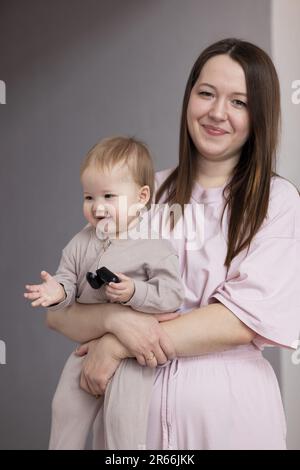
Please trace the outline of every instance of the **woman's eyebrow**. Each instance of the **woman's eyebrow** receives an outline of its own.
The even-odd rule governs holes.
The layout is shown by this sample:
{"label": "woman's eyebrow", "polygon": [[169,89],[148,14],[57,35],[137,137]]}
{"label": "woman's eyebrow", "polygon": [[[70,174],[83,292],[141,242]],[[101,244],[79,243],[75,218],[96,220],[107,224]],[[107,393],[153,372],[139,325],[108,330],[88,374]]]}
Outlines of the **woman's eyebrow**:
{"label": "woman's eyebrow", "polygon": [[210,87],[214,89],[216,89],[216,87],[208,83],[204,82],[200,83],[199,82],[199,86],[204,86],[202,85]]}
{"label": "woman's eyebrow", "polygon": [[[200,84],[199,82],[199,86],[207,86],[213,88],[215,91],[216,89],[216,87],[211,84],[205,82],[201,82]],[[247,96],[247,93],[241,92],[234,92],[231,94],[236,95],[240,95]]]}
{"label": "woman's eyebrow", "polygon": [[247,93],[241,92],[233,92],[234,95],[240,95],[247,96]]}

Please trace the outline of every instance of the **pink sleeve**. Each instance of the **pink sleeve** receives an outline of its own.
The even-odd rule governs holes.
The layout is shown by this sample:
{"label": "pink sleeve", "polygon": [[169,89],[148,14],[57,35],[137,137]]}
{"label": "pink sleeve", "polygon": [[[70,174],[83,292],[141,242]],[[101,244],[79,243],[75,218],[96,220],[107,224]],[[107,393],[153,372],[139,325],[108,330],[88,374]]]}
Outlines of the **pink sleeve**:
{"label": "pink sleeve", "polygon": [[210,298],[210,304],[216,300],[222,303],[229,309],[243,322],[258,334],[253,341],[260,348],[263,344],[274,343],[287,347],[296,347],[300,329],[300,202],[299,194],[288,181],[275,178],[272,185],[268,216],[252,242],[249,251],[241,253],[233,260],[226,279],[216,290]]}

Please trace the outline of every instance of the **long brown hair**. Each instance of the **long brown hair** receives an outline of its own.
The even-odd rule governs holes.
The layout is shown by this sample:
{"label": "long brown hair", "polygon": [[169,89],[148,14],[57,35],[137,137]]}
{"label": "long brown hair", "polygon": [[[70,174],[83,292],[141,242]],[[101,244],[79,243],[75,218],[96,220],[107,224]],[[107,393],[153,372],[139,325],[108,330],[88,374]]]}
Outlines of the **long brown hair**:
{"label": "long brown hair", "polygon": [[276,157],[280,118],[280,89],[277,74],[271,59],[263,50],[251,43],[233,38],[229,38],[217,42],[205,49],[197,59],[189,76],[184,95],[181,118],[179,150],[179,164],[160,187],[156,196],[157,203],[166,190],[168,195],[165,202],[171,205],[175,203],[180,204],[184,214],[184,204],[189,203],[197,171],[197,151],[189,134],[187,124],[187,109],[191,92],[205,63],[211,58],[217,55],[226,54],[242,66],[245,74],[248,100],[248,107],[250,122],[250,131],[248,139],[242,148],[239,160],[233,171],[232,177],[225,188],[223,194],[226,200],[220,224],[227,205],[229,210],[228,245],[225,266],[229,267],[231,261],[237,254],[250,245],[251,241],[259,229],[267,214],[269,200],[271,177],[275,175]]}

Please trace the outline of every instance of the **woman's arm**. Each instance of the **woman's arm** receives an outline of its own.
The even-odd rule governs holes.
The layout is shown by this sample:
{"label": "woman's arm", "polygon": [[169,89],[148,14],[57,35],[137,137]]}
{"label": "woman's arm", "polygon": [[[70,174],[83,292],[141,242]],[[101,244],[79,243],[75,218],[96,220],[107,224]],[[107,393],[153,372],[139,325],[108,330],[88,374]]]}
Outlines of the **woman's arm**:
{"label": "woman's arm", "polygon": [[222,303],[215,303],[189,312],[174,319],[175,314],[171,320],[173,314],[151,315],[133,311],[130,307],[126,307],[118,304],[76,304],[60,311],[48,312],[47,318],[48,326],[60,332],[66,336],[78,342],[85,342],[102,336],[106,333],[111,333],[115,335],[138,361],[142,365],[149,365],[145,358],[150,357],[153,351],[159,363],[164,363],[164,355],[171,360],[174,355],[181,356],[192,356],[230,348],[242,344],[246,344],[252,341],[256,334],[242,322],[228,309]]}
{"label": "woman's arm", "polygon": [[48,310],[46,320],[48,327],[61,333],[68,338],[77,342],[86,342],[100,337],[109,331],[109,319],[111,315],[115,315],[126,312],[129,308],[118,304],[109,303],[97,304],[81,304],[76,302],[68,307],[54,311]]}
{"label": "woman's arm", "polygon": [[173,344],[178,357],[189,356],[194,356],[222,350],[229,349],[235,346],[250,343],[257,334],[249,328],[235,315],[226,307],[221,303],[215,303],[207,306],[196,309],[181,316],[171,321],[165,322],[160,324],[171,340]]}
{"label": "woman's arm", "polygon": [[[164,331],[175,347],[177,357],[194,356],[231,348],[235,346],[250,343],[256,334],[237,318],[233,313],[220,303],[216,303],[195,310],[175,319],[160,323],[159,329]],[[115,334],[107,334],[100,339],[82,346],[79,350],[80,355],[87,353],[81,379],[81,385],[84,390],[95,395],[104,395],[107,383],[123,358],[133,356],[124,346],[130,337],[131,342],[138,344],[138,339],[143,336],[138,333],[137,325],[143,324],[143,318],[138,314],[133,323],[125,321],[119,323],[113,320],[110,325]],[[157,367],[157,360],[152,358],[146,361],[148,367]],[[145,357],[149,357],[154,348],[145,351]],[[115,336],[119,334],[122,338],[122,344]]]}
{"label": "woman's arm", "polygon": [[[86,342],[101,337],[107,333],[112,333],[122,342],[123,337],[125,341],[124,346],[128,349],[131,356],[136,358],[141,365],[149,365],[146,358],[151,357],[153,351],[157,360],[156,365],[165,363],[167,360],[175,357],[175,350],[168,336],[160,326],[159,321],[163,321],[178,317],[179,313],[169,313],[152,315],[134,311],[129,307],[114,303],[110,304],[82,304],[76,303],[71,306],[60,310],[47,312],[47,326],[61,333],[67,337],[77,342]],[[153,360],[150,365],[153,366]]]}
{"label": "woman's arm", "polygon": [[[240,345],[250,343],[257,334],[249,328],[235,315],[220,302],[199,308],[172,319],[164,318],[152,328],[147,327],[143,314],[132,312],[134,314],[124,317],[124,322],[114,316],[110,316],[109,325],[109,332],[115,335],[137,360],[140,364],[155,367],[159,363],[163,363],[161,357],[157,356],[157,342],[165,351],[162,341],[166,341],[168,345],[172,346],[174,352],[167,358],[190,356],[194,356],[227,349]],[[149,361],[153,352],[158,361]]]}

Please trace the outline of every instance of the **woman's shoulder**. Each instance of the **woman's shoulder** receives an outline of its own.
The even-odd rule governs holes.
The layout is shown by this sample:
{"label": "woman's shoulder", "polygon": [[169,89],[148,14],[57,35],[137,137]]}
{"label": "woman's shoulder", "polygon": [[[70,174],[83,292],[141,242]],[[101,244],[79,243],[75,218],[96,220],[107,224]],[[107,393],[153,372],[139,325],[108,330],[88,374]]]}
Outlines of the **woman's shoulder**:
{"label": "woman's shoulder", "polygon": [[299,193],[295,185],[287,179],[279,175],[272,176],[271,183],[270,198],[272,199],[276,198],[277,199],[284,199],[285,201],[289,200],[292,202],[297,202],[299,205]]}
{"label": "woman's shoulder", "polygon": [[283,177],[277,175],[272,177],[270,191],[270,198],[267,216],[265,222],[262,227],[268,228],[268,230],[274,230],[274,236],[290,237],[294,238],[300,235],[300,199],[298,190],[290,181]]}
{"label": "woman's shoulder", "polygon": [[270,204],[269,208],[273,213],[277,213],[281,211],[294,210],[298,211],[300,208],[300,200],[299,193],[295,185],[285,178],[281,176],[277,175],[272,177],[270,191]]}

